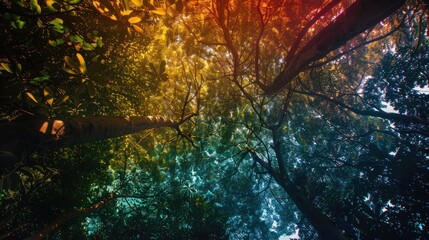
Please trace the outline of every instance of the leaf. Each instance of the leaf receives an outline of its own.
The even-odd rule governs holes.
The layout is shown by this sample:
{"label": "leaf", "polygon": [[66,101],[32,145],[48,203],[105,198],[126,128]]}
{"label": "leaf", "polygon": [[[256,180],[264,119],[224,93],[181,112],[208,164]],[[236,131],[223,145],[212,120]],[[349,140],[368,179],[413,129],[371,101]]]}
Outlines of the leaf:
{"label": "leaf", "polygon": [[133,27],[135,30],[136,31],[140,33],[144,33],[143,29],[140,27],[136,25],[133,25]]}
{"label": "leaf", "polygon": [[56,42],[57,41],[52,40],[48,40],[48,44],[54,47],[57,45]]}
{"label": "leaf", "polygon": [[53,98],[50,98],[46,100],[49,105],[52,106],[53,104]]}
{"label": "leaf", "polygon": [[17,29],[22,29],[24,27],[25,23],[25,22],[18,19],[16,20],[12,23],[12,27],[16,28]]}
{"label": "leaf", "polygon": [[97,41],[97,46],[101,48],[101,46],[102,48],[104,44],[101,38],[98,38]]}
{"label": "leaf", "polygon": [[16,68],[16,72],[17,74],[21,74],[22,72],[22,65],[19,63],[17,63]]}
{"label": "leaf", "polygon": [[53,105],[53,97],[52,90],[50,88],[46,87],[45,89],[44,87],[43,93],[47,103],[51,106]]}
{"label": "leaf", "polygon": [[60,5],[56,2],[53,0],[46,0],[46,4],[49,11],[54,12],[58,12],[58,9],[61,9],[61,5]]}
{"label": "leaf", "polygon": [[79,4],[83,1],[81,0],[69,0],[68,3],[68,4],[73,5]]}
{"label": "leaf", "polygon": [[66,63],[70,68],[76,72],[79,72],[79,67],[78,63],[71,58],[72,57],[66,56],[64,58]]}
{"label": "leaf", "polygon": [[166,14],[166,10],[162,8],[157,8],[153,10],[151,10],[149,11],[157,15],[161,15],[162,16]]}
{"label": "leaf", "polygon": [[32,10],[38,14],[41,14],[41,9],[40,5],[39,5],[37,0],[30,0],[30,5]]}
{"label": "leaf", "polygon": [[[105,0],[100,0],[100,1],[108,10],[109,11],[112,13],[116,12],[115,11],[114,6],[111,6],[113,5],[109,2],[111,1]],[[104,10],[104,12],[108,12],[106,11]]]}
{"label": "leaf", "polygon": [[13,72],[10,67],[9,64],[5,63],[1,63],[1,66],[8,72],[12,74]]}
{"label": "leaf", "polygon": [[79,74],[75,71],[65,66],[63,68],[64,71],[72,75],[76,75]]}
{"label": "leaf", "polygon": [[38,103],[38,102],[35,97],[34,97],[32,93],[28,92],[26,92],[26,95],[32,100],[37,103]]}
{"label": "leaf", "polygon": [[128,10],[124,11],[121,11],[121,15],[123,16],[127,16],[131,14],[133,11],[134,10]]}
{"label": "leaf", "polygon": [[48,74],[44,72],[42,72],[42,75],[38,77],[33,78],[32,81],[33,84],[40,83],[46,81],[48,81],[50,77],[49,74]]}
{"label": "leaf", "polygon": [[57,104],[60,104],[68,100],[69,98],[69,96],[67,95],[65,95],[61,97],[57,100]]}
{"label": "leaf", "polygon": [[85,43],[82,44],[82,48],[87,51],[91,51],[94,50],[95,47],[94,46],[90,44],[85,42]]}
{"label": "leaf", "polygon": [[64,27],[63,23],[64,23],[62,19],[58,18],[56,18],[49,23],[53,28],[56,31],[60,33],[64,33]]}
{"label": "leaf", "polygon": [[139,23],[141,20],[141,18],[139,17],[132,17],[128,19],[128,22],[131,24]]}
{"label": "leaf", "polygon": [[143,1],[139,0],[132,0],[132,1],[136,6],[141,7],[142,7],[143,3]]}

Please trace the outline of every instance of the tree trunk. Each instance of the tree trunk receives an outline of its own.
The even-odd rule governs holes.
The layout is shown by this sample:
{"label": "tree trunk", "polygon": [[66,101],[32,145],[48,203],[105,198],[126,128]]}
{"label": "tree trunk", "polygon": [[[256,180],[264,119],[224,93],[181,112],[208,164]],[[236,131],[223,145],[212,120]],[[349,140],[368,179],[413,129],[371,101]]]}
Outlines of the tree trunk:
{"label": "tree trunk", "polygon": [[287,58],[292,60],[286,63],[286,68],[274,79],[273,83],[264,88],[266,94],[272,94],[278,92],[288,84],[298,74],[309,64],[324,57],[330,52],[342,46],[348,41],[355,37],[366,30],[374,26],[400,8],[405,2],[405,0],[357,0],[332,22],[318,33],[299,50],[292,56]]}
{"label": "tree trunk", "polygon": [[249,150],[250,153],[253,159],[268,171],[268,172],[274,179],[285,191],[291,199],[294,202],[298,209],[309,221],[318,233],[320,239],[335,240],[343,240],[347,239],[344,235],[331,220],[316,207],[299,189],[290,179],[287,175],[282,176],[278,170],[273,168],[266,162],[261,159],[253,150]]}
{"label": "tree trunk", "polygon": [[191,114],[178,121],[159,116],[120,117],[116,116],[107,116],[80,118],[74,118],[66,120],[62,119],[50,119],[52,120],[39,119],[19,120],[14,122],[0,123],[0,169],[3,170],[8,166],[13,165],[19,160],[25,157],[35,151],[44,151],[73,146],[74,145],[102,140],[140,132],[149,129],[166,127],[177,128],[185,121],[196,114]]}
{"label": "tree trunk", "polygon": [[344,235],[330,219],[324,214],[299,190],[297,186],[290,181],[282,181],[276,178],[276,182],[286,191],[288,195],[293,201],[304,216],[308,219],[311,224],[317,231],[320,239],[330,239],[334,240],[339,239],[347,239]]}

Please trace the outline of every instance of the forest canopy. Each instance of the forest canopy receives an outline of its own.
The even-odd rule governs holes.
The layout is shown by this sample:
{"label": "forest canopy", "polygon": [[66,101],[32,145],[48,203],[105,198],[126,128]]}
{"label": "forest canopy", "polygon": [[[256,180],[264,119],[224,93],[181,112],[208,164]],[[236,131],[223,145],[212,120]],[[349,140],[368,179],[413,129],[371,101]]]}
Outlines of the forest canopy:
{"label": "forest canopy", "polygon": [[8,0],[0,3],[0,239],[290,239],[429,239],[429,29],[428,25],[429,5],[425,0],[165,0]]}

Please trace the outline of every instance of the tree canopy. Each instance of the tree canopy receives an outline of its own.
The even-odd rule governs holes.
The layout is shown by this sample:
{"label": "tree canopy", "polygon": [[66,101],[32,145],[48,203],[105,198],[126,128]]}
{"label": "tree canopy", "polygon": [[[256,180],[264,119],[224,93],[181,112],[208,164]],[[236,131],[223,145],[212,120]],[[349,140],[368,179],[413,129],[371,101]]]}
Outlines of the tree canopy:
{"label": "tree canopy", "polygon": [[429,30],[428,26],[429,4],[420,0],[313,0],[309,1],[287,0],[95,0],[13,0],[0,2],[0,208],[0,239],[283,239],[293,238],[310,239],[429,239]]}

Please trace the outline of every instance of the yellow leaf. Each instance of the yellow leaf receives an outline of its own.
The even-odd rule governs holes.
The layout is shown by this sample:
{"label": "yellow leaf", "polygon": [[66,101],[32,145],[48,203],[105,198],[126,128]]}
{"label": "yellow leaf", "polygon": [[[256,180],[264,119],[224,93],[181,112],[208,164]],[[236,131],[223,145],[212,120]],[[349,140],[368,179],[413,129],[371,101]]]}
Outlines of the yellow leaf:
{"label": "yellow leaf", "polygon": [[1,65],[7,72],[12,73],[13,73],[13,72],[10,67],[9,64],[5,63],[1,63]]}
{"label": "yellow leaf", "polygon": [[124,10],[126,11],[121,11],[121,15],[124,16],[130,15],[133,11],[134,10]]}
{"label": "yellow leaf", "polygon": [[48,100],[47,98],[47,102],[51,107],[53,104],[53,98],[49,98]]}
{"label": "yellow leaf", "polygon": [[162,16],[166,14],[166,10],[162,8],[157,8],[153,10],[151,10],[149,11],[155,14],[160,15]]}
{"label": "yellow leaf", "polygon": [[43,89],[43,94],[45,98],[47,103],[51,106],[52,106],[53,102],[52,90],[49,88],[47,87]]}
{"label": "yellow leaf", "polygon": [[140,33],[144,33],[143,29],[140,27],[136,25],[133,25],[133,26],[135,30],[136,31]]}
{"label": "yellow leaf", "polygon": [[143,5],[143,1],[139,0],[132,0],[132,1],[136,6],[141,7]]}
{"label": "yellow leaf", "polygon": [[63,68],[64,71],[70,74],[74,75],[78,75],[78,73],[71,69],[65,66]]}
{"label": "yellow leaf", "polygon": [[62,103],[68,100],[69,98],[69,96],[68,95],[64,95],[64,96],[60,98],[59,103]]}
{"label": "yellow leaf", "polygon": [[72,70],[77,71],[79,67],[75,60],[74,60],[70,57],[69,56],[65,56],[64,58],[66,63]]}
{"label": "yellow leaf", "polygon": [[26,95],[35,102],[38,103],[38,102],[34,96],[32,96],[34,95],[29,92],[26,92]]}
{"label": "yellow leaf", "polygon": [[134,24],[140,22],[141,20],[141,18],[137,17],[132,17],[128,19],[128,21],[130,24]]}
{"label": "yellow leaf", "polygon": [[[100,4],[100,2],[94,1],[93,4],[96,9],[101,13],[103,13],[101,14],[105,13],[104,8],[103,10]],[[107,9],[106,13],[108,11]]]}
{"label": "yellow leaf", "polygon": [[86,74],[87,73],[87,69],[84,58],[82,56],[80,53],[77,53],[76,55],[78,59],[79,63],[79,69],[82,74]]}

